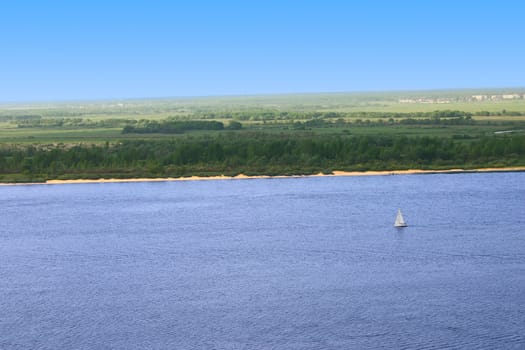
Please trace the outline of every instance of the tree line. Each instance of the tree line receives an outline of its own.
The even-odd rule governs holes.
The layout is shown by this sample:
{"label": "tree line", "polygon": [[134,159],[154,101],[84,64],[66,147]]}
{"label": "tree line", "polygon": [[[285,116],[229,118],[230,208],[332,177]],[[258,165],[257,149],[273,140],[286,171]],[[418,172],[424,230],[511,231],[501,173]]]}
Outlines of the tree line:
{"label": "tree line", "polygon": [[367,111],[346,112],[326,111],[287,111],[268,109],[253,109],[249,110],[222,112],[195,112],[191,115],[185,117],[189,118],[210,119],[231,119],[245,121],[250,120],[254,121],[283,120],[300,120],[323,119],[336,119],[340,118],[347,119],[375,119],[382,118],[387,119],[391,118],[396,119],[408,119],[406,118],[419,119],[452,118],[466,118],[474,116],[525,116],[525,112],[519,111],[511,111],[504,109],[500,111],[485,111],[469,112],[458,110],[438,110],[426,112],[399,112],[385,111],[381,112]]}
{"label": "tree line", "polygon": [[137,133],[141,134],[150,133],[180,134],[192,130],[224,130],[224,123],[217,121],[204,121],[196,120],[188,121],[166,120],[159,121],[151,120],[142,120],[134,125],[127,124],[123,129],[121,133]]}
{"label": "tree line", "polygon": [[[275,121],[292,123],[295,129],[302,129],[314,127],[325,127],[351,125],[360,126],[367,126],[392,124],[429,125],[465,125],[494,123],[494,121],[488,121],[482,122],[473,120],[471,116],[516,116],[525,115],[525,112],[509,111],[504,110],[497,112],[480,111],[472,113],[458,110],[438,110],[430,112],[333,112],[257,110],[236,111],[221,113],[194,113],[169,117],[164,120],[107,118],[99,119],[77,118],[58,118],[50,117],[44,118],[40,115],[0,116],[0,119],[13,123],[19,128],[122,128],[123,134],[136,133],[140,134],[153,133],[182,133],[193,130],[235,130],[243,128],[240,121]],[[229,120],[228,126],[214,119],[223,119]]]}
{"label": "tree line", "polygon": [[433,137],[366,136],[278,135],[253,133],[224,135],[213,138],[207,137],[187,137],[168,140],[127,140],[114,144],[65,146],[1,146],[0,151],[0,180],[5,181],[38,181],[56,178],[143,177],[154,177],[227,174],[232,175],[242,173],[250,175],[260,174],[275,175],[307,174],[337,170],[389,170],[413,168],[434,169],[442,168],[525,165],[525,136],[517,135],[498,137],[486,137],[470,141]]}

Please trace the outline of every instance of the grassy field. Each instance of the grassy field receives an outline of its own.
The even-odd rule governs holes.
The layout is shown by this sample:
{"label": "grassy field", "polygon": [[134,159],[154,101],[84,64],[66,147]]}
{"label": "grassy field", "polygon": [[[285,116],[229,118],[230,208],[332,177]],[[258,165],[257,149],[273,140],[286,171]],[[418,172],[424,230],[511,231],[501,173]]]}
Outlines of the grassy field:
{"label": "grassy field", "polygon": [[[371,136],[380,135],[413,137],[418,136],[464,138],[476,138],[482,136],[490,136],[497,132],[510,129],[497,125],[449,125],[445,126],[433,125],[404,125],[382,126],[358,126],[321,128],[313,128],[305,130],[294,130],[288,127],[262,126],[251,125],[239,131],[193,131],[182,134],[122,134],[120,128],[98,129],[41,129],[37,128],[23,129],[0,129],[0,144],[53,144],[57,143],[74,144],[82,143],[93,144],[99,144],[107,142],[113,143],[123,140],[142,139],[151,140],[181,138],[217,137],[232,134],[244,134],[248,135],[255,132],[262,132],[271,134],[296,135],[306,135],[314,133],[321,135],[366,135]],[[522,129],[516,129],[518,133],[525,134],[525,122]]]}
{"label": "grassy field", "polygon": [[350,93],[163,99],[150,100],[88,101],[60,103],[0,104],[0,182],[30,182],[54,179],[74,179],[206,176],[226,174],[279,175],[329,173],[333,170],[359,171],[368,170],[435,169],[525,166],[525,90],[472,91],[455,91],[349,94]]}
{"label": "grassy field", "polygon": [[[224,135],[228,131],[193,131],[182,135],[146,134],[122,134],[122,128],[126,121],[151,120],[163,120],[169,117],[184,119],[218,120],[227,125],[229,121],[241,118],[244,129],[236,133],[262,132],[294,134],[309,133],[343,135],[401,135],[405,136],[478,137],[482,135],[491,135],[497,131],[525,129],[525,89],[501,89],[497,90],[468,90],[358,93],[303,94],[156,99],[43,103],[0,104],[0,144],[104,143],[128,139],[151,139],[210,136]],[[432,112],[438,110],[458,110],[470,113],[499,114],[518,111],[519,116],[503,115],[473,115],[474,125],[402,125],[397,122],[402,118],[395,118],[394,125],[375,125],[379,120],[386,122],[388,118],[383,115],[394,113]],[[337,112],[345,115],[339,119],[348,124],[329,127],[306,127],[301,131],[292,123],[308,121],[317,113]],[[26,120],[65,120],[64,125],[39,127],[18,127]],[[497,96],[495,100],[475,101],[471,96]],[[507,94],[518,94],[519,99],[502,99]],[[325,119],[335,125],[337,118]],[[358,123],[369,119],[372,124]],[[74,123],[82,121],[82,126]]]}
{"label": "grassy field", "polygon": [[[170,116],[194,114],[213,115],[227,114],[233,111],[245,111],[249,112],[265,110],[310,112],[314,111],[369,112],[424,112],[447,109],[458,110],[469,112],[485,111],[496,112],[504,110],[525,112],[525,88],[519,89],[426,91],[358,93],[294,94],[272,95],[209,97],[99,101],[60,102],[52,103],[32,103],[0,104],[0,118],[28,115],[40,115],[44,117],[71,117],[101,119],[107,118],[160,119]],[[497,100],[472,101],[472,96],[498,96]],[[507,100],[501,98],[507,94],[517,94],[523,96],[519,99]],[[409,100],[414,102],[399,102]]]}

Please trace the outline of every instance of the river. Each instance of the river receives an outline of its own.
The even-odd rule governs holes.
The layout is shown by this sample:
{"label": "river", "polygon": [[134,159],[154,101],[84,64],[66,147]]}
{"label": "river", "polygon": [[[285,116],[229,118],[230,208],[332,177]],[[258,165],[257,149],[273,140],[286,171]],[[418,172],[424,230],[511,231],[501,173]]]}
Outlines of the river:
{"label": "river", "polygon": [[[165,182],[0,186],[0,349],[367,349],[524,349],[525,341],[525,173],[444,174]],[[402,209],[409,226],[400,230],[392,227],[398,207]]]}

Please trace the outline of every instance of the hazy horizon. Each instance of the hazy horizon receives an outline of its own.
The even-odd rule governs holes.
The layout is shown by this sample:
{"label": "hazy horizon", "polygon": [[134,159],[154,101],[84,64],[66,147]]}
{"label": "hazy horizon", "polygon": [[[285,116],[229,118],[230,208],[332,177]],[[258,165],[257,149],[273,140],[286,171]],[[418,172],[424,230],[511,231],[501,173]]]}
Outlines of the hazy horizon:
{"label": "hazy horizon", "polygon": [[379,95],[392,95],[396,97],[429,94],[443,94],[450,93],[451,97],[463,93],[512,93],[525,93],[525,86],[517,86],[515,87],[504,87],[462,88],[439,89],[401,90],[377,90],[361,91],[357,90],[353,91],[323,91],[275,93],[234,94],[212,95],[190,95],[168,96],[147,96],[125,97],[82,98],[58,99],[36,100],[20,100],[4,101],[0,100],[0,105],[18,105],[31,104],[76,103],[129,101],[166,100],[216,99],[220,99],[253,98],[299,96],[347,95],[351,96],[368,95]]}

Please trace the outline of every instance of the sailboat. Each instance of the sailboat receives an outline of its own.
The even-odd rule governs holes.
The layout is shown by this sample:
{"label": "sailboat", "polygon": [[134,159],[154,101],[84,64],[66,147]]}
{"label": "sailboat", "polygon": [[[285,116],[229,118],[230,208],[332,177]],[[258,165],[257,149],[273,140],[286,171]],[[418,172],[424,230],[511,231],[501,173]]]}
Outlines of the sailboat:
{"label": "sailboat", "polygon": [[407,224],[404,219],[402,213],[400,209],[398,209],[398,210],[394,225],[396,227],[406,227],[407,225]]}

